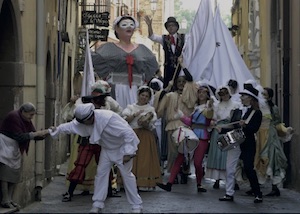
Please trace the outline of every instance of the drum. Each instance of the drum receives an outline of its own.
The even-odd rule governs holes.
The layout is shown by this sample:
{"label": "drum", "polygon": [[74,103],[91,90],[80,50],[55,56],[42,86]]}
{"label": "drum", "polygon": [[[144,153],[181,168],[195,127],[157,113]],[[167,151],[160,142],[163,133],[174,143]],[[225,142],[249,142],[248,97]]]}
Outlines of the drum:
{"label": "drum", "polygon": [[227,151],[231,149],[235,148],[239,145],[244,142],[245,138],[244,131],[243,133],[242,129],[236,129],[231,131],[230,131],[220,137],[219,138],[217,144],[218,142],[218,147],[223,151]]}
{"label": "drum", "polygon": [[175,130],[172,134],[173,141],[178,145],[178,152],[183,154],[185,152],[193,152],[197,147],[199,143],[199,140],[195,133],[190,128],[181,126]]}

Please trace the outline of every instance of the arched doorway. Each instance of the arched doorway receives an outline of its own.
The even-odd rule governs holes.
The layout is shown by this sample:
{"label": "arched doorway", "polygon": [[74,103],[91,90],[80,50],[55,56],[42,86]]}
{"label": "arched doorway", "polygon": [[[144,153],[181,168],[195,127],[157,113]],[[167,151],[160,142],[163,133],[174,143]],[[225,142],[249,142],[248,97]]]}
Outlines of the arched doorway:
{"label": "arched doorway", "polygon": [[0,101],[3,105],[0,105],[0,123],[8,112],[19,107],[23,103],[22,96],[22,88],[24,84],[24,73],[22,55],[21,31],[20,18],[20,14],[18,10],[18,4],[14,1],[7,0],[3,1],[0,0],[0,67],[0,73],[2,77],[0,80]]}

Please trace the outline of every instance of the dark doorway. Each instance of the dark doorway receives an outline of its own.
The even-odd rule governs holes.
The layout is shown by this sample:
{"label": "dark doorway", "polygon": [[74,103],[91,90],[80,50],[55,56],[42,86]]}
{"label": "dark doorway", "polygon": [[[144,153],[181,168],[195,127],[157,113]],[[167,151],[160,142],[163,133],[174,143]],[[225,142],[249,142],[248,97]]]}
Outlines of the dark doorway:
{"label": "dark doorway", "polygon": [[16,24],[18,19],[16,16],[15,9],[11,1],[5,0],[0,7],[1,10],[0,13],[0,73],[2,78],[0,78],[0,95],[1,93],[0,101],[3,105],[0,105],[0,123],[8,112],[18,107],[23,101],[20,95],[22,92],[21,88],[23,84],[23,64],[21,58],[22,48],[19,43],[20,39],[18,29],[21,27]]}

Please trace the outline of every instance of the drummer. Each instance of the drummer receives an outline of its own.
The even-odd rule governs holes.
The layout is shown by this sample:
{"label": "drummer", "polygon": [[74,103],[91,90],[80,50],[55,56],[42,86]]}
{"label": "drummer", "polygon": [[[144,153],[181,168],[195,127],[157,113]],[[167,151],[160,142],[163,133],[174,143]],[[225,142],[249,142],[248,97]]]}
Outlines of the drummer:
{"label": "drummer", "polygon": [[251,85],[244,85],[244,90],[240,92],[241,96],[241,101],[244,106],[248,108],[246,112],[240,111],[233,114],[231,121],[238,121],[239,119],[239,124],[245,134],[245,141],[239,146],[233,149],[228,150],[226,167],[226,194],[218,200],[222,201],[234,201],[234,193],[235,173],[237,164],[239,157],[242,159],[246,175],[249,180],[254,196],[255,196],[254,203],[262,203],[262,191],[261,193],[256,173],[254,169],[254,158],[256,150],[255,135],[259,128],[261,124],[262,118],[262,114],[259,109],[258,100],[258,91]]}
{"label": "drummer", "polygon": [[[183,90],[188,89],[194,86],[193,78],[187,69],[183,69],[183,72],[180,71],[179,75],[174,81],[170,81],[168,87],[157,92],[154,97],[155,109],[157,113],[158,118],[166,118],[166,125],[165,130],[167,133],[168,148],[167,167],[167,172],[170,172],[174,162],[178,154],[178,145],[173,141],[172,136],[173,132],[181,126],[186,126],[179,118],[184,115],[189,115],[193,112],[196,101],[195,93],[191,90]],[[187,166],[181,174],[181,179],[180,183],[185,184],[187,183],[188,173],[189,167]],[[179,183],[176,174],[174,183]],[[173,82],[175,82],[174,87],[174,91],[170,91],[173,86]],[[182,58],[179,59],[182,61]]]}
{"label": "drummer", "polygon": [[[207,190],[201,185],[201,181],[203,177],[202,161],[207,150],[208,149],[209,133],[207,129],[213,116],[213,99],[210,98],[210,93],[209,86],[201,82],[197,82],[196,87],[198,100],[195,109],[191,115],[186,116],[182,116],[181,119],[186,125],[190,127],[199,139],[199,143],[195,150],[190,152],[191,156],[193,156],[194,162],[197,185],[197,192],[206,192]],[[167,184],[158,183],[157,185],[161,188],[167,191],[171,191],[172,184],[174,183],[175,178],[179,171],[181,165],[184,161],[186,157],[184,153],[178,153],[177,157],[171,171],[171,174],[168,180]]]}
{"label": "drummer", "polygon": [[[235,145],[235,146],[227,151],[226,162],[226,184],[225,189],[226,187],[226,194],[222,197],[218,199],[221,201],[233,201],[233,195],[235,191],[236,183],[235,175],[236,169],[239,159],[241,152],[240,146],[239,145]],[[222,128],[217,126],[215,128],[219,133],[220,134],[225,134],[232,130],[236,130],[241,127],[240,126],[238,122],[239,121],[241,120],[242,112],[241,108],[237,108],[233,110],[232,111],[231,115],[230,123],[235,123],[232,125],[226,126]]]}

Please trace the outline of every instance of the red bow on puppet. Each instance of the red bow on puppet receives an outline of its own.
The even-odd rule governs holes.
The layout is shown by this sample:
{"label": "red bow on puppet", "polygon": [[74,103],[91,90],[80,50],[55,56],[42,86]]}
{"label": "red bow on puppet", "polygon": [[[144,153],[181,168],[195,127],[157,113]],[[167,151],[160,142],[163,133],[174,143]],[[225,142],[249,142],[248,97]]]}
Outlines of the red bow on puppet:
{"label": "red bow on puppet", "polygon": [[127,55],[126,58],[126,62],[128,66],[128,80],[130,88],[131,88],[132,84],[133,76],[132,71],[132,67],[134,60],[132,55]]}

